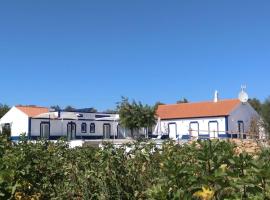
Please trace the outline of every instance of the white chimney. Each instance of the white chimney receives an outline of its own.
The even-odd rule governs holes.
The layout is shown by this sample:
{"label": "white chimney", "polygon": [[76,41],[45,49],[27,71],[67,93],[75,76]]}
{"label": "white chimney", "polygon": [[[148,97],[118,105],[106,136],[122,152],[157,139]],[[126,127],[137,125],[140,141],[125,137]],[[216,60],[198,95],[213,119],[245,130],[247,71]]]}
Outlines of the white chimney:
{"label": "white chimney", "polygon": [[217,90],[215,90],[214,97],[214,101],[215,103],[219,101],[219,95]]}

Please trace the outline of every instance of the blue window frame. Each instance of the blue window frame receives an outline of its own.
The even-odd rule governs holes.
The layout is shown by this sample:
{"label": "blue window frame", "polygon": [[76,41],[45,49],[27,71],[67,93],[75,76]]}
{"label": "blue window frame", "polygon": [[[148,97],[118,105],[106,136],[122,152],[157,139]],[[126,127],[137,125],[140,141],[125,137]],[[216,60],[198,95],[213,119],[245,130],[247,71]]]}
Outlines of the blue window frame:
{"label": "blue window frame", "polygon": [[90,126],[90,133],[95,133],[95,123],[91,123]]}
{"label": "blue window frame", "polygon": [[82,123],[81,126],[81,133],[86,133],[87,131],[87,124],[86,123]]}
{"label": "blue window frame", "polygon": [[208,124],[208,129],[209,137],[212,138],[218,138],[219,136],[219,125],[218,121],[209,121]]}
{"label": "blue window frame", "polygon": [[199,137],[200,132],[199,128],[199,124],[198,121],[192,121],[191,123],[190,121],[189,128],[190,132],[190,136],[197,137]]}

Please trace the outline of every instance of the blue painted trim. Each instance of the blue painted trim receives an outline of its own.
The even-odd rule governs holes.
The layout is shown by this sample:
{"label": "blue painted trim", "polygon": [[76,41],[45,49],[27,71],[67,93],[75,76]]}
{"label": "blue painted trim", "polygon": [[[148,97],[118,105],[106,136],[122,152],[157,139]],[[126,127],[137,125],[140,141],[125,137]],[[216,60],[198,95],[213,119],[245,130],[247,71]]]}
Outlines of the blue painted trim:
{"label": "blue painted trim", "polygon": [[88,140],[93,139],[103,139],[103,135],[99,135],[101,136],[76,136],[76,139],[90,139]]}
{"label": "blue painted trim", "polygon": [[199,134],[199,138],[210,138],[210,134]]}
{"label": "blue painted trim", "polygon": [[105,136],[105,128],[104,127],[108,125],[110,130],[109,132],[111,137],[111,124],[109,123],[104,123],[103,126],[103,138],[106,139]]}
{"label": "blue painted trim", "polygon": [[190,135],[182,135],[182,138],[181,139],[185,140],[189,140],[190,139]]}
{"label": "blue painted trim", "polygon": [[214,121],[209,121],[208,124],[208,132],[210,138],[210,123],[217,123],[217,135],[219,138],[219,124],[217,120],[212,120]]}
{"label": "blue painted trim", "polygon": [[[200,135],[199,130],[200,130],[199,127],[199,122],[197,121],[191,121],[189,124],[189,130],[191,130],[191,124],[197,124],[198,126],[198,131],[197,129],[198,135]],[[196,130],[195,129],[195,131],[196,131]]]}
{"label": "blue painted trim", "polygon": [[39,136],[31,136],[30,140],[38,140],[42,138]]}
{"label": "blue painted trim", "polygon": [[[87,123],[83,122],[81,125],[81,133],[87,133]],[[83,126],[85,126],[85,130],[83,132]]]}
{"label": "blue painted trim", "polygon": [[111,117],[111,115],[107,115],[105,114],[101,115],[103,114],[96,114],[95,117],[96,118]]}
{"label": "blue painted trim", "polygon": [[[72,132],[72,126],[74,124],[75,125],[75,138],[77,137],[76,131],[77,132],[77,127],[75,122],[71,121],[67,123],[67,132],[66,133],[67,133],[67,137],[68,137],[68,126],[71,125],[71,132]],[[72,137],[71,139],[73,139]],[[71,135],[71,136],[73,136]],[[71,133],[72,134],[72,133]]]}
{"label": "blue painted trim", "polygon": [[95,123],[90,123],[90,133],[95,133]]}
{"label": "blue painted trim", "polygon": [[[243,139],[246,139],[246,134],[244,134],[245,132],[245,126],[243,125],[245,125],[243,120],[239,120],[237,121],[238,129],[238,133],[240,137],[240,133],[241,134],[243,135]],[[243,131],[243,133],[241,133],[241,130],[240,131],[239,129],[240,127],[240,130],[242,125]]]}
{"label": "blue painted trim", "polygon": [[[76,139],[90,140],[97,139],[104,139],[103,136],[104,135],[96,135],[94,136],[76,136],[75,140]],[[65,138],[68,136],[64,136],[62,135],[60,136],[51,136],[50,135],[49,140],[57,140],[61,138]],[[19,136],[11,136],[11,140],[15,142],[15,141],[19,141],[21,137]],[[32,136],[28,139],[31,140],[39,140],[42,138],[39,136]],[[111,139],[113,139],[113,136],[111,136]],[[115,139],[118,139],[118,137],[115,137]]]}
{"label": "blue painted trim", "polygon": [[[46,120],[57,120],[62,121],[60,120],[65,120],[72,121],[70,120],[81,121],[96,121],[93,119],[79,119],[65,118],[61,119],[63,118],[57,119],[42,118],[41,117],[39,118],[35,118],[33,119]],[[104,121],[114,121],[112,120],[101,120]],[[101,121],[100,119],[99,121]]]}
{"label": "blue painted trim", "polygon": [[227,136],[228,134],[229,130],[229,126],[228,122],[229,124],[228,117],[227,115],[225,118],[225,129]]}
{"label": "blue painted trim", "polygon": [[28,138],[32,137],[31,136],[31,122],[32,118],[30,116],[28,119]]}
{"label": "blue painted trim", "polygon": [[78,121],[96,121],[93,119],[78,119]]}
{"label": "blue painted trim", "polygon": [[[117,128],[116,132],[117,130],[116,135],[118,139],[119,133],[119,124],[117,124]],[[148,135],[150,133],[147,133],[147,137]]]}
{"label": "blue painted trim", "polygon": [[213,118],[218,118],[216,117],[220,118],[228,116],[229,115],[219,115],[221,116],[217,115],[219,116],[209,116],[195,117],[191,117],[177,118],[170,118],[160,119],[164,121],[175,120],[190,119],[198,119]]}
{"label": "blue painted trim", "polygon": [[19,141],[21,137],[19,136],[12,136],[10,137],[12,141]]}
{"label": "blue painted trim", "polygon": [[[51,133],[50,129],[51,125],[50,124],[50,120],[49,122],[45,121],[41,121],[40,124],[40,136],[38,137],[41,137],[41,125],[44,124],[48,124],[49,126],[49,139],[50,137],[50,131]],[[31,137],[30,136],[30,138],[31,138]]]}
{"label": "blue painted trim", "polygon": [[57,140],[61,138],[66,138],[66,136],[50,136],[49,139],[52,140]]}
{"label": "blue painted trim", "polygon": [[157,138],[158,136],[159,135],[150,134],[149,133],[148,138]]}
{"label": "blue painted trim", "polygon": [[176,133],[176,137],[178,135],[177,130],[177,126],[176,122],[170,122],[172,123],[168,123],[168,136],[170,134],[170,130],[169,126],[174,124],[175,125]]}
{"label": "blue painted trim", "polygon": [[219,134],[218,138],[229,138],[229,135],[227,134]]}
{"label": "blue painted trim", "polygon": [[[240,132],[239,128],[239,124],[242,124],[243,126],[243,134],[245,132],[244,123],[244,121],[243,120],[239,120],[237,121],[238,125],[238,132]],[[241,127],[240,126],[240,128],[241,128]]]}
{"label": "blue painted trim", "polygon": [[164,139],[169,139],[169,134],[165,134],[167,135],[162,135],[161,137],[162,141]]}

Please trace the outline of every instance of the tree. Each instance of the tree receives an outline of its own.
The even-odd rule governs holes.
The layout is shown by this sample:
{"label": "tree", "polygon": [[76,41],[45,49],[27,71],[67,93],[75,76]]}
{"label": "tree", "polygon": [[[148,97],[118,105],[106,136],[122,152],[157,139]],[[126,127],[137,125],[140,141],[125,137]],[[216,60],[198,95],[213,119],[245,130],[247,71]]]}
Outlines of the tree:
{"label": "tree", "polygon": [[58,105],[53,105],[55,106],[50,106],[50,108],[55,110],[56,111],[60,111],[61,109],[62,108]]}
{"label": "tree", "polygon": [[70,112],[74,112],[76,109],[73,107],[69,105],[70,106],[66,106],[64,110],[65,111]]}
{"label": "tree", "polygon": [[10,107],[8,105],[4,104],[0,104],[0,118],[2,118],[10,109]]}
{"label": "tree", "polygon": [[98,112],[96,111],[98,110],[92,107],[88,108],[76,109],[74,109],[78,112],[83,112],[94,113]]}
{"label": "tree", "polygon": [[252,118],[250,124],[248,132],[248,135],[252,138],[250,139],[255,139],[260,138],[260,123],[259,119],[256,118]]}
{"label": "tree", "polygon": [[257,112],[257,113],[261,114],[262,108],[262,104],[259,99],[255,98],[251,98],[253,99],[249,99],[248,102]]}
{"label": "tree", "polygon": [[108,109],[104,111],[104,113],[111,114],[117,114],[117,110],[113,109]]}
{"label": "tree", "polygon": [[165,105],[165,104],[159,101],[157,101],[154,106],[155,110],[157,110],[158,106],[161,105]]}
{"label": "tree", "polygon": [[184,103],[188,103],[189,101],[185,98],[182,99],[177,101],[176,103],[179,104]]}
{"label": "tree", "polygon": [[140,102],[136,102],[136,101],[129,102],[128,98],[124,97],[122,97],[122,101],[117,103],[117,108],[120,118],[120,123],[122,126],[131,130],[131,136],[134,137],[134,130],[137,130],[141,128],[146,128],[146,129],[153,126],[156,122],[155,112],[155,108],[154,106],[144,105]]}
{"label": "tree", "polygon": [[261,114],[263,118],[265,126],[265,129],[268,134],[270,134],[270,97],[263,103],[262,108]]}

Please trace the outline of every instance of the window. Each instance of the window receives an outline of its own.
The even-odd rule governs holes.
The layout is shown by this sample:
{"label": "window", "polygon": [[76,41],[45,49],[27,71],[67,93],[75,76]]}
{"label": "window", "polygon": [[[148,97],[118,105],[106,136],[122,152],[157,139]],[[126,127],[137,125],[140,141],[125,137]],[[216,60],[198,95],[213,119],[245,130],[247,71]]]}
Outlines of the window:
{"label": "window", "polygon": [[81,133],[86,133],[87,131],[87,124],[86,123],[82,123],[81,126]]}
{"label": "window", "polygon": [[190,122],[189,128],[190,132],[190,136],[194,137],[195,138],[199,136],[199,123],[196,121],[192,122]]}
{"label": "window", "polygon": [[90,133],[95,133],[95,125],[96,124],[92,123],[90,125]]}
{"label": "window", "polygon": [[208,129],[210,138],[218,138],[219,130],[219,126],[218,121],[209,121],[208,125]]}
{"label": "window", "polygon": [[242,121],[238,121],[238,133],[244,133],[244,122]]}
{"label": "window", "polygon": [[40,137],[43,138],[49,138],[50,132],[50,126],[49,122],[41,122],[40,125]]}
{"label": "window", "polygon": [[3,127],[3,130],[8,131],[12,130],[11,129],[11,127],[10,123],[5,123]]}
{"label": "window", "polygon": [[5,123],[3,127],[2,125],[2,132],[8,135],[9,136],[11,136],[11,124],[9,123]]}

